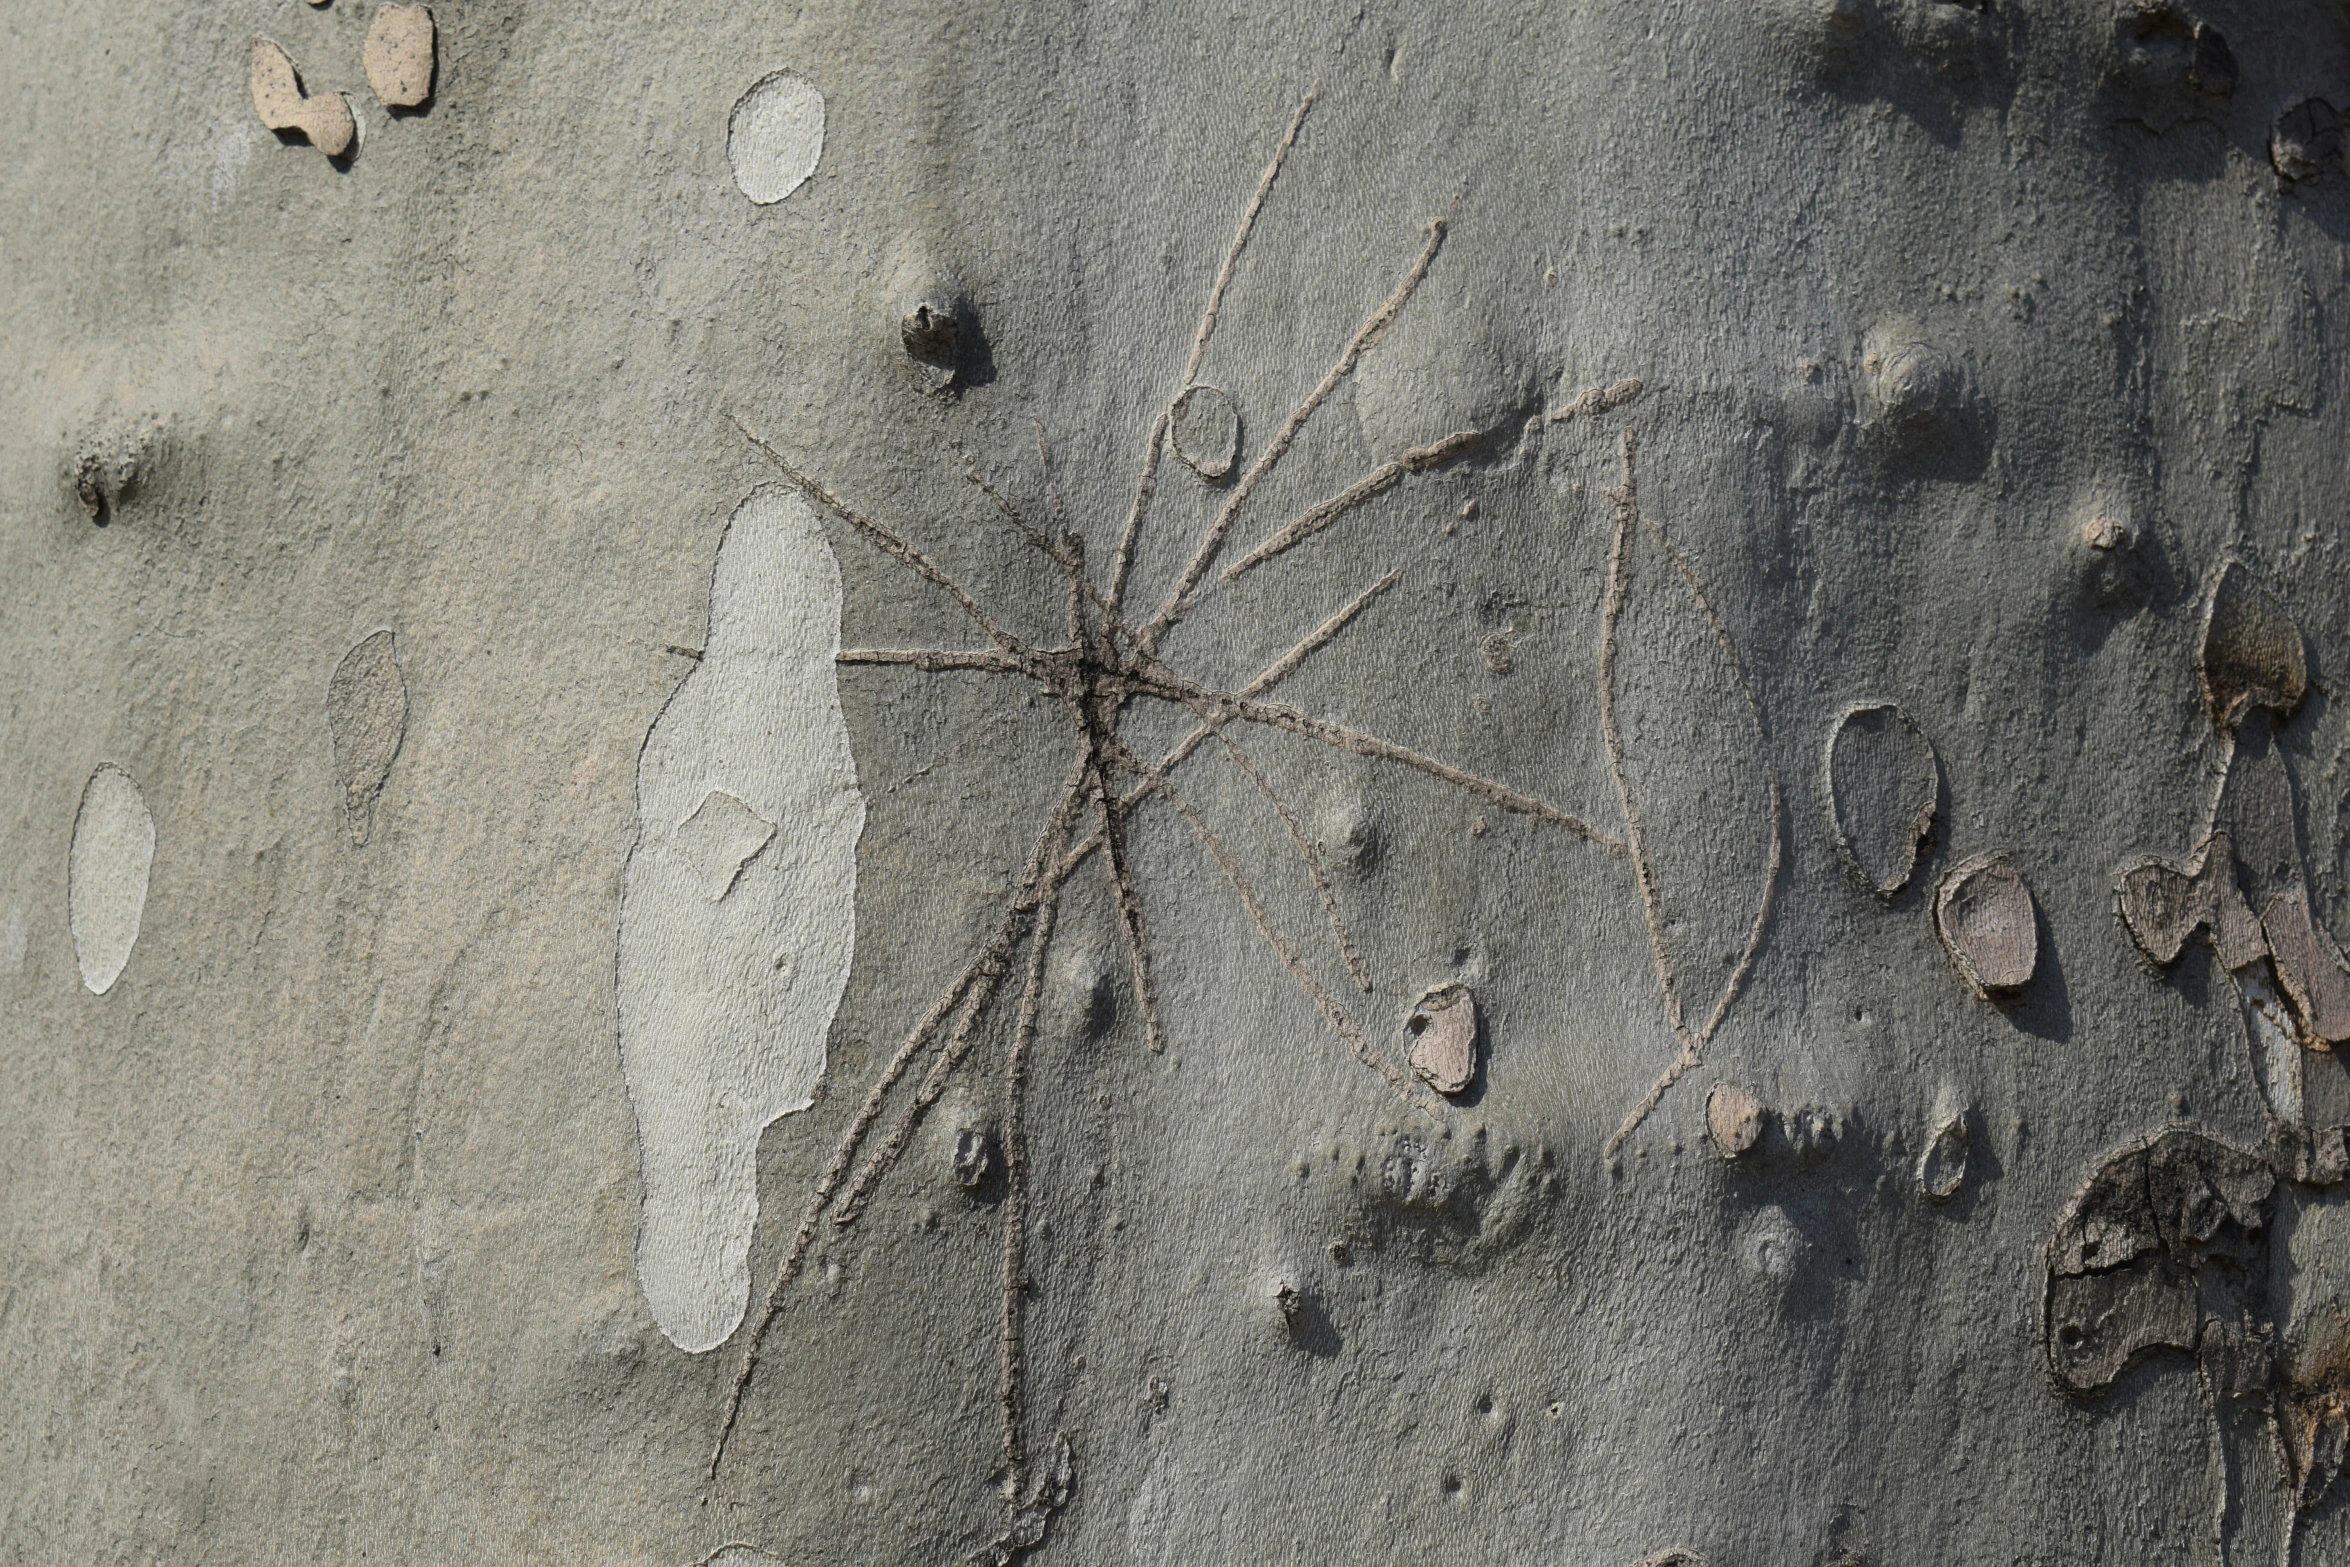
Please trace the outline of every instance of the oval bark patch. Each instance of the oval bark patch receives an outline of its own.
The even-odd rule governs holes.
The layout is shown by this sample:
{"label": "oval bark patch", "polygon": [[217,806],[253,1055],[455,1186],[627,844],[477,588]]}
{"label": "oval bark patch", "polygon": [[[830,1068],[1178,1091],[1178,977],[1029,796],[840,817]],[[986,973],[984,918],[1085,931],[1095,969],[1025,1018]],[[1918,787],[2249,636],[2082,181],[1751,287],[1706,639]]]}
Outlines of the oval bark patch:
{"label": "oval bark patch", "polygon": [[1913,720],[1895,703],[1867,703],[1848,708],[1831,732],[1826,762],[1826,786],[1832,831],[1850,869],[1879,897],[1892,898],[1908,884],[1931,837],[1939,793],[1938,763],[1934,748]]}
{"label": "oval bark patch", "polygon": [[680,1347],[697,1353],[723,1343],[743,1317],[749,1297],[748,1251],[757,1214],[756,1154],[761,1130],[782,1115],[806,1108],[825,1063],[827,1036],[848,976],[855,940],[855,850],[865,815],[834,673],[842,599],[841,575],[817,516],[797,493],[769,485],[739,505],[717,550],[704,655],[653,724],[637,768],[640,837],[625,868],[617,951],[621,1063],[637,1122],[643,1193],[636,1261],[639,1280],[659,1327]]}
{"label": "oval bark patch", "polygon": [[87,781],[77,814],[68,867],[69,918],[77,962],[84,985],[92,994],[106,994],[126,967],[141,930],[155,843],[155,825],[136,784],[120,767],[103,763]]}
{"label": "oval bark patch", "polygon": [[2224,729],[2233,729],[2251,708],[2264,707],[2284,715],[2297,707],[2307,686],[2305,653],[2300,631],[2283,605],[2240,561],[2228,561],[2216,579],[2206,615],[2198,665],[2202,686],[2215,723]]}
{"label": "oval bark patch", "polygon": [[1937,893],[1935,911],[1937,930],[1956,967],[1974,990],[1986,999],[2022,988],[2031,978],[2036,967],[2037,945],[2036,918],[2032,897],[2022,877],[1997,853],[1983,853],[1958,864],[1945,876]]}
{"label": "oval bark patch", "polygon": [[813,175],[821,156],[825,130],[825,101],[817,89],[796,75],[781,70],[762,78],[740,96],[729,117],[727,155],[737,186],[753,204],[767,205],[783,201]]}

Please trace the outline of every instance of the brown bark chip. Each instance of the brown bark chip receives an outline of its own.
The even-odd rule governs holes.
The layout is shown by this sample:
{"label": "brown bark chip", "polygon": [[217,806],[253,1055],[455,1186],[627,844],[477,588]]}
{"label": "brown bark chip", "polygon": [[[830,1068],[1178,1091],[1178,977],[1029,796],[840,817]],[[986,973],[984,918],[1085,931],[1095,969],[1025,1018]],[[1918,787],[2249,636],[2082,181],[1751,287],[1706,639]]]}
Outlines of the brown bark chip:
{"label": "brown bark chip", "polygon": [[357,126],[347,101],[338,93],[306,94],[296,67],[286,51],[269,39],[257,37],[252,41],[249,78],[254,105],[264,126],[273,131],[299,131],[328,158],[340,157],[352,146]]}
{"label": "brown bark chip", "polygon": [[389,108],[417,108],[429,102],[434,87],[436,31],[432,11],[428,6],[388,4],[380,8],[369,30],[363,53],[368,80],[379,99]]}
{"label": "brown bark chip", "polygon": [[2237,885],[2233,845],[2229,835],[2220,832],[2205,840],[2185,864],[2150,857],[2126,867],[2118,880],[2119,915],[2133,940],[2151,961],[2165,968],[2176,962],[2186,944],[2199,933],[2207,933],[2224,967],[2233,972],[2267,953],[2268,941]]}
{"label": "brown bark chip", "polygon": [[1985,999],[2022,988],[2035,973],[2037,950],[2036,914],[2030,893],[2020,874],[1995,852],[1972,857],[1951,869],[1942,882],[1935,901],[1936,928],[1962,977]]}
{"label": "brown bark chip", "polygon": [[1409,1061],[1417,1075],[1440,1093],[1453,1095],[1465,1092],[1476,1076],[1477,1011],[1473,997],[1466,987],[1456,983],[1437,986],[1422,995],[1406,1027],[1413,1040]]}
{"label": "brown bark chip", "polygon": [[1758,1097],[1748,1090],[1726,1083],[1715,1084],[1707,1096],[1706,1111],[1709,1137],[1723,1158],[1736,1159],[1751,1151],[1759,1141],[1767,1112]]}

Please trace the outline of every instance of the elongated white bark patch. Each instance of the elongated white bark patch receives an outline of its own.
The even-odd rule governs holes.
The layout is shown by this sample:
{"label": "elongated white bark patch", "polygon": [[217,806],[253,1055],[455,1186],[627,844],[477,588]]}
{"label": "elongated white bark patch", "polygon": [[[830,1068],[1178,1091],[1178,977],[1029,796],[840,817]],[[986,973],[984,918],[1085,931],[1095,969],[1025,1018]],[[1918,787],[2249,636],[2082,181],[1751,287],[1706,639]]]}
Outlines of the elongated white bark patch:
{"label": "elongated white bark patch", "polygon": [[68,912],[77,962],[85,987],[95,994],[106,994],[124,970],[140,933],[155,843],[155,825],[135,782],[117,766],[102,763],[87,782],[77,815],[68,866]]}
{"label": "elongated white bark patch", "polygon": [[757,1212],[756,1153],[761,1130],[782,1115],[808,1107],[854,951],[855,850],[865,815],[835,678],[842,596],[839,569],[814,512],[796,492],[765,486],[737,507],[717,551],[704,656],[651,728],[638,767],[639,838],[626,870],[620,915],[618,994],[621,1057],[638,1124],[643,1196],[636,1264],[641,1287],[661,1329],[685,1351],[702,1352],[725,1342],[745,1315],[749,1290],[747,1256]]}
{"label": "elongated white bark patch", "polygon": [[821,156],[825,129],[825,101],[817,89],[803,79],[783,70],[762,77],[738,99],[729,117],[727,152],[737,186],[754,204],[769,205],[786,199],[813,175]]}

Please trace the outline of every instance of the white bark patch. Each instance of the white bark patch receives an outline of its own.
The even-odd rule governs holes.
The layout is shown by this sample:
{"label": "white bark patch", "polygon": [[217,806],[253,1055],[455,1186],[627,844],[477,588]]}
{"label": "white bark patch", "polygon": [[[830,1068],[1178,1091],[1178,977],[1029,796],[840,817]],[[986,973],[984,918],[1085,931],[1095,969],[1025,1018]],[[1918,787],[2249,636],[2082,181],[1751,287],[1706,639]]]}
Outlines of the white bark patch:
{"label": "white bark patch", "polygon": [[775,827],[734,796],[722,790],[712,790],[674,834],[674,846],[693,866],[712,902],[723,898],[732,890],[744,866],[774,837]]}
{"label": "white bark patch", "polygon": [[704,656],[651,728],[638,765],[639,839],[627,866],[620,915],[618,993],[621,1057],[638,1124],[642,1190],[637,1276],[659,1326],[680,1348],[697,1353],[724,1343],[742,1319],[749,1295],[747,1255],[757,1212],[756,1149],[764,1127],[809,1104],[854,951],[855,850],[865,816],[835,679],[842,597],[840,572],[814,513],[796,493],[766,486],[739,505],[717,551]]}
{"label": "white bark patch", "polygon": [[69,858],[69,918],[78,967],[87,990],[105,995],[123,972],[140,933],[155,843],[154,822],[133,779],[114,764],[102,764],[87,782],[78,811]]}
{"label": "white bark patch", "polygon": [[389,629],[372,633],[348,650],[330,677],[325,708],[347,831],[354,846],[365,846],[372,830],[373,813],[404,738],[408,703],[394,635]]}
{"label": "white bark patch", "polygon": [[812,85],[797,76],[780,70],[757,81],[738,99],[729,117],[727,153],[737,186],[756,205],[774,204],[791,195],[814,173],[822,152],[825,124],[825,99]]}

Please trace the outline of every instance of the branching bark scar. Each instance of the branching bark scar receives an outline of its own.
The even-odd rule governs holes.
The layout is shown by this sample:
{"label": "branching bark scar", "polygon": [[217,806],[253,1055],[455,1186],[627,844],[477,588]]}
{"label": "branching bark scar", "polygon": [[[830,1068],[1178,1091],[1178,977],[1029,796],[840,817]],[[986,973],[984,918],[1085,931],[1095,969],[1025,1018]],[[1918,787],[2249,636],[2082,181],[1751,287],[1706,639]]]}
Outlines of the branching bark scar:
{"label": "branching bark scar", "polygon": [[[965,451],[964,473],[1000,516],[1068,581],[1066,642],[1042,647],[1015,634],[909,537],[833,492],[740,422],[735,423],[788,480],[876,549],[947,596],[986,644],[970,648],[860,648],[839,653],[842,667],[1010,675],[1030,682],[1070,716],[1074,746],[1066,777],[1002,914],[970,963],[916,1024],[874,1082],[809,1197],[742,1354],[708,1466],[715,1479],[774,1321],[828,1211],[840,1227],[856,1221],[982,1033],[1005,979],[1026,954],[1012,1041],[1003,1069],[1005,1170],[1000,1325],[1000,1475],[1014,1527],[992,1550],[1004,1560],[1041,1540],[1047,1517],[1069,1485],[1065,1455],[1046,1473],[1032,1473],[1022,1336],[1031,1176],[1026,1127],[1041,990],[1062,887],[1099,851],[1149,1048],[1164,1048],[1147,905],[1135,876],[1129,840],[1143,806],[1163,800],[1217,868],[1278,960],[1342,1044],[1416,1112],[1441,1121],[1446,1108],[1368,1036],[1269,912],[1247,870],[1172,777],[1210,741],[1276,814],[1314,891],[1349,980],[1365,994],[1374,987],[1312,839],[1232,732],[1237,725],[1270,728],[1420,772],[1486,804],[1556,827],[1634,865],[1654,940],[1662,997],[1682,1055],[1609,1144],[1611,1152],[1699,1054],[1750,974],[1778,881],[1780,793],[1771,772],[1772,860],[1745,956],[1699,1029],[1686,1026],[1677,978],[1661,943],[1655,894],[1638,815],[1624,784],[1609,692],[1629,533],[1636,523],[1628,441],[1602,673],[1607,739],[1627,828],[1620,838],[1541,798],[1377,735],[1265,698],[1403,579],[1412,555],[1381,575],[1236,691],[1185,677],[1161,653],[1189,616],[1220,587],[1303,546],[1379,494],[1475,454],[1487,436],[1468,430],[1390,459],[1279,527],[1217,576],[1214,569],[1243,513],[1312,418],[1401,317],[1438,256],[1448,225],[1438,217],[1397,283],[1233,483],[1154,611],[1137,621],[1126,608],[1176,404],[1196,383],[1244,249],[1318,96],[1306,93],[1252,194],[1218,269],[1174,394],[1149,427],[1132,501],[1098,586],[1081,535],[1071,523],[1041,426],[1035,443],[1052,511],[1049,527],[1030,519]],[[1186,711],[1197,725],[1154,763],[1135,756],[1124,737],[1124,719],[1142,703]],[[1737,668],[1727,633],[1683,556],[1649,524]],[[1594,416],[1637,396],[1638,382],[1624,382],[1573,410]],[[858,1161],[894,1098],[906,1103],[877,1150]],[[899,1092],[905,1077],[925,1058],[929,1064],[910,1097]],[[1763,720],[1738,671],[1759,734]]]}
{"label": "branching bark scar", "polygon": [[[1621,486],[1606,493],[1617,514],[1603,617],[1600,687],[1602,727],[1610,769],[1624,818],[1654,965],[1668,1020],[1680,1046],[1675,1058],[1609,1139],[1604,1156],[1612,1158],[1679,1079],[1702,1061],[1704,1051],[1753,972],[1771,921],[1782,874],[1785,835],[1783,790],[1760,705],[1726,627],[1713,608],[1693,567],[1656,520],[1642,515],[1638,501],[1635,436],[1628,431],[1621,437]],[[1736,680],[1753,725],[1768,790],[1769,854],[1748,935],[1737,961],[1702,1025],[1689,1028],[1677,971],[1666,940],[1661,896],[1639,809],[1628,782],[1615,693],[1619,627],[1630,589],[1633,543],[1643,527],[1670,561],[1710,628]]]}

